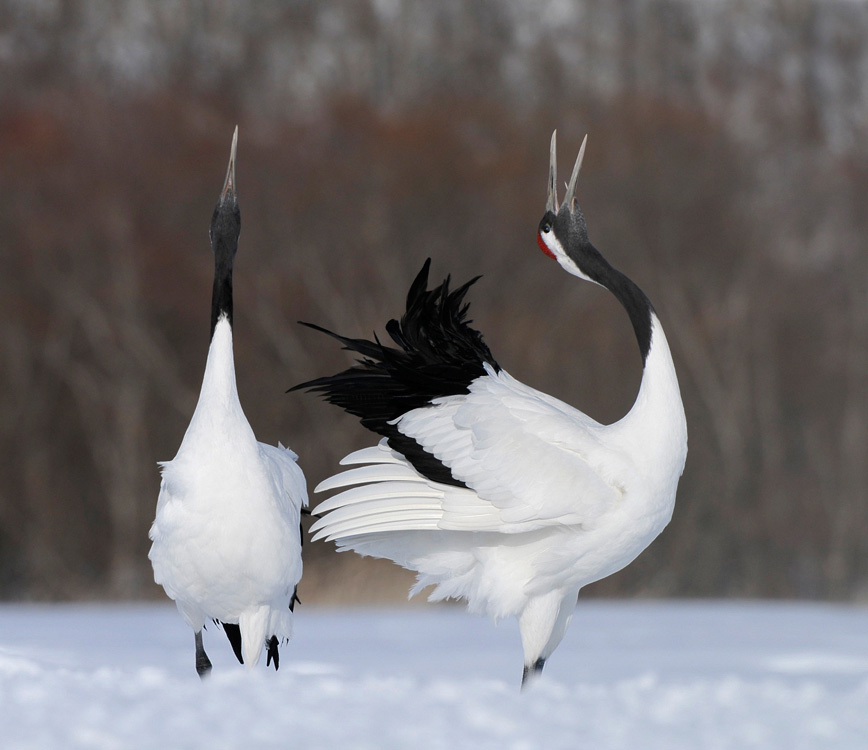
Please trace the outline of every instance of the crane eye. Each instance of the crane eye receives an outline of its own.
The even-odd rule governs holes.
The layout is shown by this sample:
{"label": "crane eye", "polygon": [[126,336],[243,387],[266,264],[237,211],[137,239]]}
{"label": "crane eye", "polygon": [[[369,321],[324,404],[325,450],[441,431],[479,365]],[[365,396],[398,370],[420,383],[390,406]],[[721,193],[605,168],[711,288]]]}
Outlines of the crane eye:
{"label": "crane eye", "polygon": [[550,223],[545,223],[542,227],[542,232],[544,233],[548,233],[550,232],[552,227]]}

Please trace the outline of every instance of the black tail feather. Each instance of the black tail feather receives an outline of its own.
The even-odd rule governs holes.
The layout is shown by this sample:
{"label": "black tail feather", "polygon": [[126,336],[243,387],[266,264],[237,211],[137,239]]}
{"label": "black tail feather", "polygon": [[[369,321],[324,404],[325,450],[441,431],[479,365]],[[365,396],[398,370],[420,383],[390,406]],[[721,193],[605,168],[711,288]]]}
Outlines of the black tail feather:
{"label": "black tail feather", "polygon": [[225,623],[221,623],[222,626],[232,647],[234,653],[240,664],[244,664],[242,653],[242,642],[239,624]]}
{"label": "black tail feather", "polygon": [[401,434],[391,422],[412,409],[427,407],[435,398],[467,393],[472,381],[485,375],[484,362],[496,370],[500,369],[479,332],[472,328],[466,318],[469,306],[463,299],[478,276],[453,291],[449,289],[450,277],[432,290],[427,290],[430,262],[428,258],[413,282],[408,293],[405,312],[401,319],[388,321],[385,329],[398,348],[383,345],[375,336],[373,341],[348,338],[313,324],[302,324],[331,336],[342,343],[346,349],[362,355],[355,365],[334,375],[319,378],[294,386],[291,391],[302,389],[319,393],[327,400],[359,418],[363,426],[387,438],[391,447],[403,454],[420,473],[435,481],[462,486],[462,482],[454,478],[448,468],[411,439]]}

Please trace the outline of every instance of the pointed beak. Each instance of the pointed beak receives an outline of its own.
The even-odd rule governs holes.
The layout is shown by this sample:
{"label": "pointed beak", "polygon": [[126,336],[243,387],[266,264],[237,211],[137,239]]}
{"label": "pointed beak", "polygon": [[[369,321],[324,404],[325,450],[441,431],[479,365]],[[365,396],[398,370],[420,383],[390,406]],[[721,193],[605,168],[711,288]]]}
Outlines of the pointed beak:
{"label": "pointed beak", "polygon": [[585,135],[572,173],[570,181],[567,187],[567,192],[564,198],[564,204],[568,206],[570,211],[574,211],[575,193],[578,178],[584,155],[587,139],[587,135]]}
{"label": "pointed beak", "polygon": [[238,127],[236,126],[233,136],[227,173],[223,189],[220,196],[220,202],[221,204],[228,200],[236,200],[236,187],[235,167],[238,133]]}
{"label": "pointed beak", "polygon": [[546,210],[551,212],[557,214],[558,210],[556,175],[556,129],[552,135],[550,147],[550,160],[548,186],[548,192]]}

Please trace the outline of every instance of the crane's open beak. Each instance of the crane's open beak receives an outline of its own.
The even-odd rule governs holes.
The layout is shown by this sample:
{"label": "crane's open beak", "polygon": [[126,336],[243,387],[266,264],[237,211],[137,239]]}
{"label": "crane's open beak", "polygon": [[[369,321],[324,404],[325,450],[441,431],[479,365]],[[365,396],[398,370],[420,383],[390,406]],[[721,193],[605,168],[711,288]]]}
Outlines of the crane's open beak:
{"label": "crane's open beak", "polygon": [[575,210],[575,192],[578,178],[584,155],[587,139],[587,135],[585,135],[575,164],[572,173],[569,183],[567,187],[567,192],[564,198],[564,204],[568,206],[571,212]]}
{"label": "crane's open beak", "polygon": [[231,147],[230,156],[225,183],[220,198],[221,204],[228,200],[236,200],[236,192],[235,187],[236,183],[235,172],[235,167],[238,133],[238,126],[235,127]]}
{"label": "crane's open beak", "polygon": [[557,214],[558,210],[556,175],[556,129],[552,135],[550,147],[550,164],[549,169],[548,192],[546,210],[551,212]]}

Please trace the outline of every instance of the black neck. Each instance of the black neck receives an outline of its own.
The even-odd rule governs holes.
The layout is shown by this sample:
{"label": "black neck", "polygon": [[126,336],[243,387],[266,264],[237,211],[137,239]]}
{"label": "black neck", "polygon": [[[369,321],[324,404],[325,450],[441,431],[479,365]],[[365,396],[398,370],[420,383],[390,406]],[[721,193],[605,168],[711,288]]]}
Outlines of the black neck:
{"label": "black neck", "polygon": [[210,334],[212,338],[218,321],[222,315],[226,315],[231,328],[233,321],[232,260],[221,259],[220,255],[215,253],[215,271],[212,296],[211,328]]}
{"label": "black neck", "polygon": [[628,277],[613,267],[589,244],[593,260],[586,272],[590,278],[610,290],[623,306],[627,312],[632,324],[640,350],[644,367],[651,345],[651,316],[654,310],[652,303],[640,288]]}

